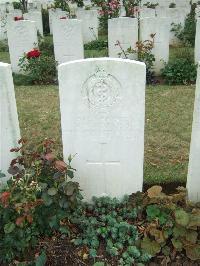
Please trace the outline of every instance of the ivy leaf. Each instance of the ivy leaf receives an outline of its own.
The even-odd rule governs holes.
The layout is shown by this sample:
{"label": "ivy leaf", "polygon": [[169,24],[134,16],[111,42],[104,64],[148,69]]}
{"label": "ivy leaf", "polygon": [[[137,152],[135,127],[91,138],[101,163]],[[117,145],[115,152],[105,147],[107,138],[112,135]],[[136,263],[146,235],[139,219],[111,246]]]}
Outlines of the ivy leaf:
{"label": "ivy leaf", "polygon": [[161,248],[159,244],[155,241],[151,241],[148,237],[146,237],[142,240],[141,244],[141,248],[147,253],[153,256],[154,256],[158,253],[160,252]]}
{"label": "ivy leaf", "polygon": [[160,214],[160,210],[158,206],[156,205],[149,205],[146,210],[148,218],[153,219],[157,218]]}
{"label": "ivy leaf", "polygon": [[49,188],[47,192],[49,194],[47,195],[53,196],[57,194],[58,190],[56,188],[52,187],[53,188]]}
{"label": "ivy leaf", "polygon": [[200,210],[196,209],[197,210],[192,211],[190,218],[190,220],[188,226],[189,227],[198,227],[196,226],[200,227]]}
{"label": "ivy leaf", "polygon": [[97,251],[94,249],[90,249],[89,251],[89,255],[93,258],[95,258],[97,255]]}
{"label": "ivy leaf", "polygon": [[177,238],[181,236],[182,237],[186,235],[186,228],[185,228],[181,226],[177,226],[173,228],[173,234],[175,238]]}
{"label": "ivy leaf", "polygon": [[175,220],[177,224],[184,226],[184,227],[188,225],[190,219],[189,214],[182,209],[178,210],[176,210],[175,213]]}
{"label": "ivy leaf", "polygon": [[187,232],[185,236],[186,240],[194,244],[195,244],[197,240],[198,234],[196,231],[192,230],[187,230]]}
{"label": "ivy leaf", "polygon": [[45,251],[43,251],[37,258],[35,262],[35,265],[38,266],[44,266],[46,262],[47,259]]}
{"label": "ivy leaf", "polygon": [[11,222],[10,222],[6,224],[5,223],[4,230],[5,234],[8,234],[12,232],[15,228],[15,224]]}
{"label": "ivy leaf", "polygon": [[191,259],[192,260],[199,260],[200,258],[200,245],[198,244],[194,245],[188,246],[185,247],[187,257]]}
{"label": "ivy leaf", "polygon": [[177,251],[182,251],[183,246],[182,242],[177,239],[174,238],[171,240],[174,247]]}

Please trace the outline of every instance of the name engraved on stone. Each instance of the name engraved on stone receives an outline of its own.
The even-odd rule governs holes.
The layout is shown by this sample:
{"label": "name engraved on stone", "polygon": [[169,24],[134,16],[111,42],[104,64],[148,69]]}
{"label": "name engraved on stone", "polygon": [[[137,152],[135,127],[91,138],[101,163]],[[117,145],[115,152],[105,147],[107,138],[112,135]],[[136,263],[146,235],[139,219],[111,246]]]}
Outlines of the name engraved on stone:
{"label": "name engraved on stone", "polygon": [[140,128],[132,121],[134,121],[133,117],[128,117],[124,116],[118,117],[107,117],[104,115],[98,117],[95,115],[88,116],[80,115],[76,117],[73,128],[66,131],[71,134],[73,132],[74,136],[79,139],[89,139],[92,141],[96,141],[98,138],[107,140],[108,141],[113,139],[114,138],[120,138],[124,140],[131,141],[135,140],[134,136],[134,132],[138,130]]}

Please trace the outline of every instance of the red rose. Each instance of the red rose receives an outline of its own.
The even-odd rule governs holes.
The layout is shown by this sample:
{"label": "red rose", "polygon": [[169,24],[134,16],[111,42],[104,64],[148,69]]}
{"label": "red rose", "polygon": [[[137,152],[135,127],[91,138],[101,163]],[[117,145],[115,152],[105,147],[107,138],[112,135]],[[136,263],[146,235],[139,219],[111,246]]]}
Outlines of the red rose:
{"label": "red rose", "polygon": [[26,56],[28,59],[33,58],[38,58],[41,54],[41,53],[38,49],[34,49],[30,51],[26,54]]}
{"label": "red rose", "polygon": [[60,17],[60,19],[67,19],[67,17]]}
{"label": "red rose", "polygon": [[6,207],[8,206],[8,201],[10,196],[10,192],[3,192],[0,196],[0,200],[5,208]]}
{"label": "red rose", "polygon": [[23,19],[22,15],[21,17],[16,17],[18,16],[14,17],[14,21],[16,21],[23,20]]}

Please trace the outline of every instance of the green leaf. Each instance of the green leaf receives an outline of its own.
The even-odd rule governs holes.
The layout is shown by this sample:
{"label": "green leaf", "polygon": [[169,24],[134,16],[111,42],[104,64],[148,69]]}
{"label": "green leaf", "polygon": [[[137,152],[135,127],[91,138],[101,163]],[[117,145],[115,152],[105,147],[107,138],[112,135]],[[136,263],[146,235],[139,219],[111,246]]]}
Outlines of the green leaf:
{"label": "green leaf", "polygon": [[176,210],[175,213],[175,219],[176,223],[183,226],[187,226],[189,222],[190,218],[188,213],[187,213],[182,209],[178,210]]}
{"label": "green leaf", "polygon": [[196,231],[192,230],[187,230],[187,232],[185,236],[186,240],[194,244],[195,244],[197,240],[198,234]]}
{"label": "green leaf", "polygon": [[0,169],[0,178],[2,178],[6,177],[6,176]]}
{"label": "green leaf", "polygon": [[42,198],[44,202],[44,203],[46,206],[50,206],[51,205],[53,201],[51,197],[46,193],[42,193]]}
{"label": "green leaf", "polygon": [[69,233],[70,233],[68,228],[65,226],[61,226],[59,229],[59,231],[63,234],[69,235]]}
{"label": "green leaf", "polygon": [[49,194],[47,195],[53,196],[57,194],[58,190],[56,188],[52,187],[53,188],[49,188],[47,192]]}
{"label": "green leaf", "polygon": [[200,245],[198,244],[194,245],[193,245],[185,247],[186,251],[186,253],[187,257],[191,259],[192,260],[199,260],[200,258]]}
{"label": "green leaf", "polygon": [[165,245],[162,249],[162,253],[166,256],[169,256],[170,254],[170,247],[166,246]]}
{"label": "green leaf", "polygon": [[46,254],[45,251],[42,251],[42,252],[37,258],[35,262],[35,265],[38,266],[44,266],[47,260]]}
{"label": "green leaf", "polygon": [[68,176],[72,179],[74,176],[74,172],[70,170],[67,170],[67,176]]}
{"label": "green leaf", "polygon": [[43,189],[41,190],[45,190],[47,187],[47,183],[39,182],[39,186]]}
{"label": "green leaf", "polygon": [[12,232],[15,228],[15,224],[11,222],[10,222],[6,224],[5,223],[4,230],[5,234],[8,234]]}
{"label": "green leaf", "polygon": [[151,220],[157,218],[160,214],[160,210],[158,206],[156,205],[149,205],[146,210],[148,218]]}
{"label": "green leaf", "polygon": [[159,244],[155,241],[151,241],[148,237],[146,237],[142,240],[141,245],[141,247],[144,251],[153,256],[154,256],[158,253],[160,252],[161,248]]}
{"label": "green leaf", "polygon": [[188,227],[198,227],[196,226],[200,227],[200,210],[196,209],[198,210],[195,210],[195,212],[192,212],[190,217],[190,221],[189,222]]}
{"label": "green leaf", "polygon": [[182,237],[186,235],[186,228],[185,228],[181,226],[177,226],[173,228],[173,235],[175,238]]}
{"label": "green leaf", "polygon": [[90,249],[89,251],[89,255],[93,258],[95,258],[97,255],[97,251],[94,249]]}
{"label": "green leaf", "polygon": [[178,251],[182,251],[183,246],[182,242],[177,239],[174,238],[171,240],[173,245],[176,249]]}
{"label": "green leaf", "polygon": [[92,265],[94,266],[105,266],[105,263],[103,262],[97,262]]}
{"label": "green leaf", "polygon": [[68,196],[72,196],[76,187],[76,186],[77,185],[72,182],[68,182],[64,189],[66,195]]}

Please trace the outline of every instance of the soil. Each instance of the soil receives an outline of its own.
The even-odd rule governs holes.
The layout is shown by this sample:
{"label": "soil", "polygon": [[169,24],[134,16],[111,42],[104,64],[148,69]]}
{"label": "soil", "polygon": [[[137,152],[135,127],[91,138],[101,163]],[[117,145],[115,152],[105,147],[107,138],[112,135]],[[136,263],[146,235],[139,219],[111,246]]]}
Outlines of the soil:
{"label": "soil", "polygon": [[[176,189],[176,188],[181,187],[186,187],[186,183],[174,182],[170,182],[172,183],[168,183],[158,184],[162,187],[162,191],[167,194],[168,194],[168,195],[178,191]],[[149,188],[153,186],[153,184],[151,185],[144,183],[143,186],[143,191],[146,192]]]}
{"label": "soil", "polygon": [[[93,266],[95,262],[93,259],[88,259],[86,255],[85,261],[83,258],[83,253],[87,254],[87,250],[81,249],[76,247],[67,239],[57,239],[47,239],[41,242],[41,247],[46,250],[47,257],[47,261],[46,265],[49,266]],[[150,266],[155,266],[159,265],[166,266],[200,266],[200,261],[192,261],[187,258],[184,253],[176,253],[169,256],[158,256],[149,263],[145,265]],[[100,261],[105,263],[105,265],[114,266],[118,266],[117,260],[115,258],[107,257],[102,253],[95,261]]]}

